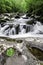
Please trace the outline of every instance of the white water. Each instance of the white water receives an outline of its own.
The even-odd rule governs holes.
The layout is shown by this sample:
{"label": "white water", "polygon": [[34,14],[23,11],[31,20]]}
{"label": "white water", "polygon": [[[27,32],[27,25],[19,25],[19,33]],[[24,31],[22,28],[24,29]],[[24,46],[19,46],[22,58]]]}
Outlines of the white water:
{"label": "white water", "polygon": [[[26,15],[22,16],[21,18],[16,20],[16,22],[15,21],[13,22],[13,26],[12,23],[9,24],[9,23],[4,26],[4,27],[1,27],[1,25],[0,25],[0,35],[5,35],[5,36],[8,35],[11,36],[12,35],[12,38],[14,34],[16,36],[17,35],[16,32],[17,30],[16,30],[17,25],[19,24],[18,35],[20,36],[21,35],[23,34],[24,37],[24,34],[27,34],[29,36],[29,33],[31,36],[32,34],[39,34],[39,33],[43,33],[43,25],[40,22],[36,21],[37,23],[33,26],[33,29],[31,25],[30,26],[26,24],[26,22],[31,20],[31,18],[28,18],[28,19],[24,19],[22,17],[26,17]],[[28,28],[30,29],[30,31],[29,31],[26,33],[26,30],[27,30],[27,26],[28,26]],[[9,26],[12,25],[12,27]],[[31,29],[33,30],[31,31]],[[28,33],[28,34],[27,33]]]}
{"label": "white water", "polygon": [[26,29],[22,27],[25,25],[26,27],[26,24],[25,23],[21,23],[19,27],[20,31],[19,34],[23,34],[26,33]]}
{"label": "white water", "polygon": [[16,31],[14,27],[11,27],[13,28],[9,31],[9,35],[15,35],[16,33]]}
{"label": "white water", "polygon": [[3,34],[6,28],[10,26],[8,25],[3,26],[5,27],[1,27],[0,33],[2,33]]}
{"label": "white water", "polygon": [[33,31],[33,33],[36,33],[34,34],[39,33],[43,33],[43,25],[39,22],[37,22],[35,26],[34,24]]}

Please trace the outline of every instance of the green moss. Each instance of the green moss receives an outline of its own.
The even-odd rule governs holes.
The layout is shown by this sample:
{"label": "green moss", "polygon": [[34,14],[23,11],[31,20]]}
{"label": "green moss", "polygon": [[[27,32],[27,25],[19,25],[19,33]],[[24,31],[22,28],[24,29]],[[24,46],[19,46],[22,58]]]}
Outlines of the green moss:
{"label": "green moss", "polygon": [[13,56],[15,52],[16,51],[12,48],[10,48],[6,50],[6,55],[9,56]]}
{"label": "green moss", "polygon": [[34,22],[34,20],[30,20],[32,21],[29,21],[26,23],[32,25]]}

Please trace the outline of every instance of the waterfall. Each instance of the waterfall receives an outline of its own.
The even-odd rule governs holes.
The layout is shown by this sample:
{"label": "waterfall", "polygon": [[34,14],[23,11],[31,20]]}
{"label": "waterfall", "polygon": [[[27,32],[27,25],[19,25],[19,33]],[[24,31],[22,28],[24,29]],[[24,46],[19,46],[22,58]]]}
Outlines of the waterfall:
{"label": "waterfall", "polygon": [[7,35],[9,35],[10,28],[6,30],[5,30],[4,34]]}
{"label": "waterfall", "polygon": [[15,35],[16,33],[16,31],[14,25],[9,32],[9,35]]}
{"label": "waterfall", "polygon": [[26,25],[22,25],[22,23],[19,27],[20,31],[19,30],[19,34],[23,34],[26,33]]}
{"label": "waterfall", "polygon": [[[26,19],[25,20],[26,14],[25,15],[20,17],[20,19],[16,19],[16,20],[12,22],[11,20],[9,23],[9,21],[3,24],[0,24],[0,34],[7,35],[11,36],[10,35],[23,34],[28,33],[39,34],[43,34],[43,26],[40,22],[36,21],[35,20],[36,24],[32,25],[26,24],[28,22],[26,21],[31,22],[29,21],[33,19],[29,17],[30,18]],[[1,27],[1,25],[2,25],[2,26]]]}
{"label": "waterfall", "polygon": [[9,26],[10,25],[6,25],[3,27],[1,27],[0,33],[2,33],[2,35],[5,31]]}

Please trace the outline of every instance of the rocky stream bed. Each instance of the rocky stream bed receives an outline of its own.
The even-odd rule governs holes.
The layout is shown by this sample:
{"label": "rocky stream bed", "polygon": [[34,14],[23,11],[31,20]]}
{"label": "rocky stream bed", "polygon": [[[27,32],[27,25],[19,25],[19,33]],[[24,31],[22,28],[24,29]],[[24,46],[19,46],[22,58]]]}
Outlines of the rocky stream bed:
{"label": "rocky stream bed", "polygon": [[[39,38],[40,36],[38,38],[36,37],[37,38],[33,37],[35,38],[32,37],[28,38],[30,37],[26,38],[23,37],[27,37],[23,34],[26,34],[28,37],[30,33],[30,35],[34,34],[32,35],[36,34],[34,35],[38,34],[36,35],[40,34],[42,37],[43,33],[43,26],[42,22],[41,24],[39,20],[40,16],[36,16],[35,14],[35,16],[31,15],[32,16],[27,16],[26,14],[24,15],[23,13],[23,17],[21,14],[16,14],[16,15],[13,13],[14,14],[10,13],[11,14],[5,13],[7,14],[1,14],[0,17],[0,65],[43,65],[43,37],[41,38]],[[15,54],[14,52],[13,56],[7,56],[6,53],[7,49],[8,49],[11,48],[15,50]],[[18,37],[12,38],[15,36],[16,36],[19,35],[19,37],[20,37],[20,34],[23,38],[18,38]],[[3,37],[4,36],[6,37]]]}

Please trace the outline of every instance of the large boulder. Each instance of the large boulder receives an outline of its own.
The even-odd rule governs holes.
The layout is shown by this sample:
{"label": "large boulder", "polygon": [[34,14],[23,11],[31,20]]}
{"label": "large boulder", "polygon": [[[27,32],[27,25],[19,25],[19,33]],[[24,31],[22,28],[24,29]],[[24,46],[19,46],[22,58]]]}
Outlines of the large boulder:
{"label": "large boulder", "polygon": [[[40,39],[34,39],[35,40],[32,42],[28,40],[30,39],[26,39],[26,41],[25,42],[28,49],[36,58],[42,61],[43,61],[43,43],[39,41],[43,39],[38,40]],[[33,39],[30,38],[32,41]]]}

